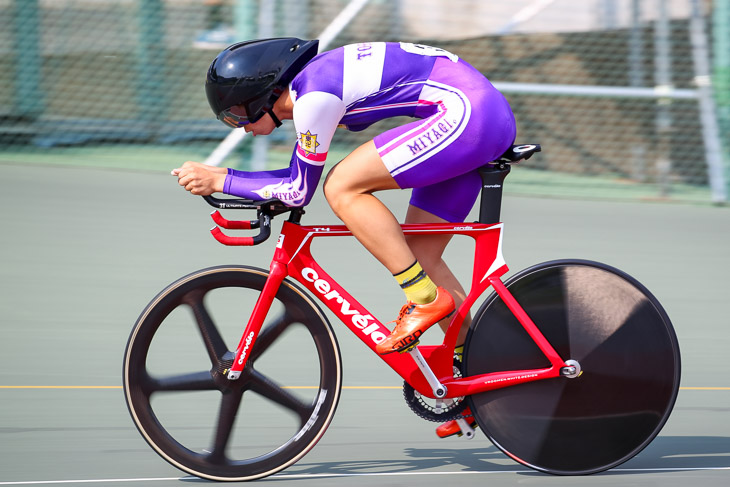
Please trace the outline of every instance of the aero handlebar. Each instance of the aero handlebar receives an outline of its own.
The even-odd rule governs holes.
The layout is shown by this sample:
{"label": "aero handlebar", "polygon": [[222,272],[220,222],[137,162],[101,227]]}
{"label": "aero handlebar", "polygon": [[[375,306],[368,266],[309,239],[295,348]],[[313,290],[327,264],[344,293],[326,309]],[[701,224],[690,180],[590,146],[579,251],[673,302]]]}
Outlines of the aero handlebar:
{"label": "aero handlebar", "polygon": [[[247,246],[260,244],[268,239],[271,233],[271,220],[273,216],[290,211],[297,210],[301,214],[303,210],[286,206],[278,199],[261,200],[261,201],[242,199],[222,199],[211,196],[203,196],[207,203],[216,208],[223,209],[249,209],[257,211],[257,219],[248,221],[228,220],[223,217],[218,210],[211,213],[211,217],[217,225],[211,229],[211,233],[218,242],[228,246]],[[252,237],[234,237],[224,234],[220,228],[235,230],[259,229],[259,233]]]}

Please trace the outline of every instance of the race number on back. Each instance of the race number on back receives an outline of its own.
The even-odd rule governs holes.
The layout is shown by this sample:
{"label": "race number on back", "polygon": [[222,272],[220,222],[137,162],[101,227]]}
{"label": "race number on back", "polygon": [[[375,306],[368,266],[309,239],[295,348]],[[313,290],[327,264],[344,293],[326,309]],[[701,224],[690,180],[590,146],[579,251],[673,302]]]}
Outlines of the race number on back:
{"label": "race number on back", "polygon": [[401,42],[400,47],[405,51],[414,54],[437,57],[445,57],[455,63],[459,60],[458,56],[450,52],[443,49],[425,45]]}

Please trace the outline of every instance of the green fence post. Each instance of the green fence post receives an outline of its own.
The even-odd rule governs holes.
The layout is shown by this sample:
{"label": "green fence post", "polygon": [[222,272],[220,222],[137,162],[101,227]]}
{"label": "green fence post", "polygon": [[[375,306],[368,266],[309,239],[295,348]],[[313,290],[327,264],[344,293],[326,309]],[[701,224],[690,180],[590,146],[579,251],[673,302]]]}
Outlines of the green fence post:
{"label": "green fence post", "polygon": [[720,131],[720,138],[723,149],[727,191],[730,195],[730,0],[715,0],[713,4],[713,27],[714,47],[713,66],[714,76],[713,83],[717,109],[717,113]]}
{"label": "green fence post", "polygon": [[13,102],[15,112],[19,117],[34,120],[41,116],[44,105],[44,95],[41,82],[42,76],[42,54],[40,50],[40,40],[39,36],[40,28],[39,0],[14,0],[12,7],[12,18],[14,41],[13,51],[16,74],[15,78]]}
{"label": "green fence post", "polygon": [[165,25],[163,0],[139,0],[138,7],[139,36],[136,57],[137,85],[137,101],[139,109],[139,117],[153,136],[160,128],[163,114],[167,113],[166,109],[166,93],[164,87],[164,73],[166,58],[164,40]]}

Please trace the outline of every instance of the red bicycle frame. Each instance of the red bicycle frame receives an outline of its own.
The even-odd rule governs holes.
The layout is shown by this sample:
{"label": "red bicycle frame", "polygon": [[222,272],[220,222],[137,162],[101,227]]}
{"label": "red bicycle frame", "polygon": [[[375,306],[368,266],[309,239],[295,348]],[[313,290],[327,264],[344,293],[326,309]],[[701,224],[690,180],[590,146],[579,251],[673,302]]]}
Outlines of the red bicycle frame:
{"label": "red bicycle frame", "polygon": [[[404,234],[442,234],[465,235],[476,240],[471,290],[451,320],[442,343],[436,346],[421,345],[417,347],[436,378],[448,390],[444,398],[455,398],[522,383],[557,377],[567,365],[550,344],[504,285],[500,278],[509,270],[502,255],[502,236],[503,224],[463,223],[445,223],[441,224],[402,224]],[[341,286],[315,261],[310,251],[311,241],[317,237],[339,237],[353,235],[344,225],[320,226],[305,226],[285,221],[281,231],[270,267],[270,274],[253,310],[238,347],[228,378],[236,379],[244,368],[248,352],[254,344],[281,283],[287,276],[295,279],[311,292],[328,308],[365,344],[375,353],[375,345],[388,336],[391,332]],[[453,355],[457,337],[462,324],[473,304],[491,286],[502,299],[552,365],[548,368],[495,372],[467,377],[453,378]],[[408,353],[376,354],[418,392],[427,397],[434,397],[432,386],[413,358]],[[211,231],[217,240],[226,245],[251,245],[249,237],[231,237],[224,234],[216,227]],[[240,229],[250,228],[250,222],[227,221],[216,210],[212,217],[221,228]]]}

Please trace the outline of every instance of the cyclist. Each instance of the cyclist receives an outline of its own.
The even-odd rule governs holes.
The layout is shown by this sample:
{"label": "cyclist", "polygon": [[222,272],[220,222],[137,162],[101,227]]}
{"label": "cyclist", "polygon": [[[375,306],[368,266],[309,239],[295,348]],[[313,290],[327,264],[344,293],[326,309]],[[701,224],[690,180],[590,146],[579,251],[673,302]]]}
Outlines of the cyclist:
{"label": "cyclist", "polygon": [[[211,108],[222,123],[258,135],[268,135],[286,119],[293,119],[297,138],[289,168],[270,171],[248,172],[208,166],[190,161],[173,171],[182,187],[194,194],[203,195],[220,192],[255,200],[277,198],[291,207],[308,205],[317,187],[335,130],[340,127],[357,132],[382,119],[405,115],[417,120],[384,132],[359,147],[332,168],[324,181],[324,192],[327,202],[352,233],[393,275],[406,294],[407,303],[402,307],[391,335],[376,346],[380,354],[409,350],[429,327],[438,322],[446,329],[446,319],[465,298],[465,291],[441,257],[452,235],[422,235],[405,237],[395,216],[373,193],[383,190],[413,188],[405,223],[463,222],[481,190],[481,180],[476,168],[501,156],[515,140],[515,121],[508,102],[481,73],[459,57],[443,49],[409,43],[364,43],[348,45],[317,55],[318,42],[289,38],[244,41],[230,46],[218,55],[207,72],[206,91]],[[462,345],[469,325],[467,319],[456,344]],[[439,433],[440,437],[460,432],[451,422],[449,431]]]}

